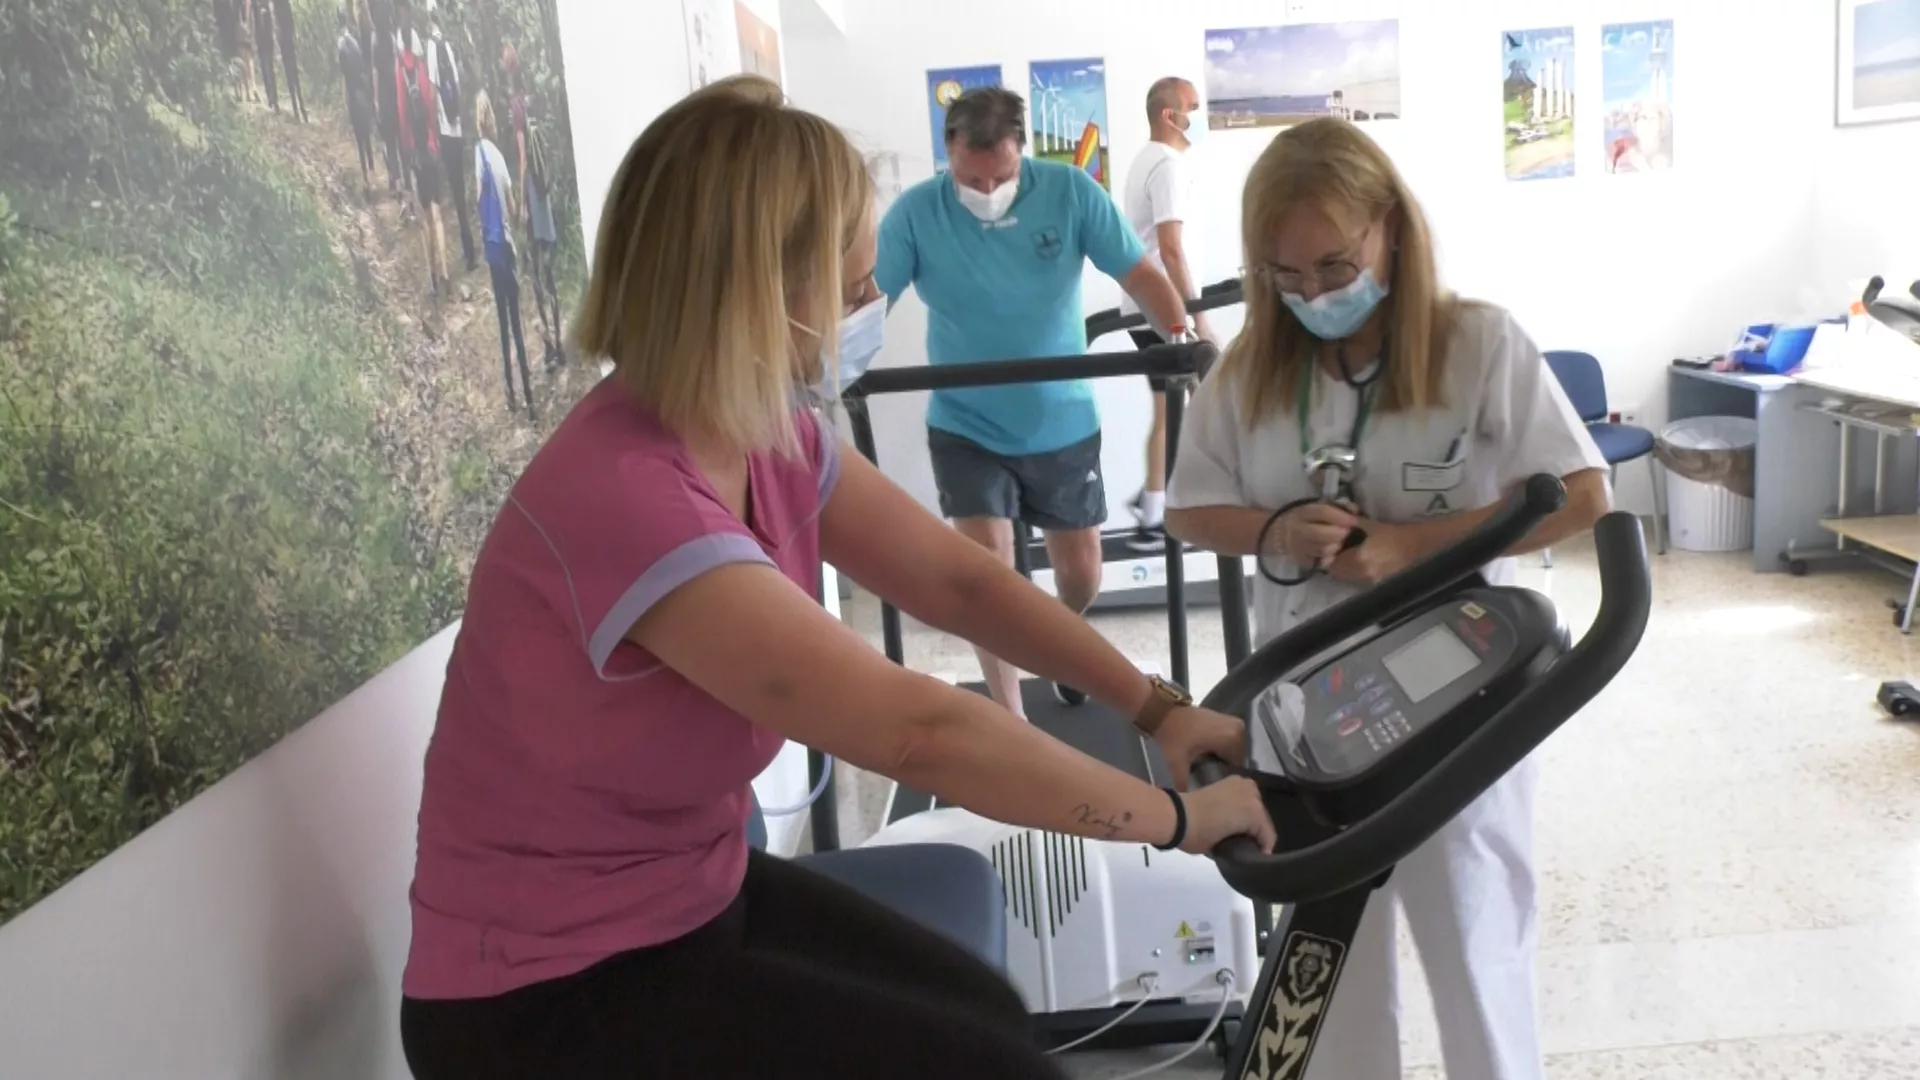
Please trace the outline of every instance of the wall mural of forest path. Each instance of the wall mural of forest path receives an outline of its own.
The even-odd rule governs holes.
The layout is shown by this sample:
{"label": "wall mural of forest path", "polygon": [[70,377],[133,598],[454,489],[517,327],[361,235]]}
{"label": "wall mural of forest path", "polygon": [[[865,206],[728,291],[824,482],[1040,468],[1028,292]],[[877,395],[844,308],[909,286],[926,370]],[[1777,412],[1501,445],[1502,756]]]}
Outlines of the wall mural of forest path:
{"label": "wall mural of forest path", "polygon": [[[458,617],[473,556],[512,479],[598,372],[561,348],[564,321],[584,289],[584,250],[554,0],[11,0],[0,12],[0,922],[15,915],[336,701]],[[484,133],[504,174],[483,184],[474,149]],[[498,219],[512,243],[486,243],[488,221]]]}

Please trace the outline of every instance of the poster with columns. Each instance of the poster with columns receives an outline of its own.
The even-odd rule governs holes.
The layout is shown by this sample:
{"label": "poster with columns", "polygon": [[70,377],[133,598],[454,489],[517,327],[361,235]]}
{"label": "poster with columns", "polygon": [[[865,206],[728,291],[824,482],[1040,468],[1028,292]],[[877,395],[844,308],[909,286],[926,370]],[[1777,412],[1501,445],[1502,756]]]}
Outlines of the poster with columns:
{"label": "poster with columns", "polygon": [[1575,172],[1575,32],[1572,27],[1506,31],[1501,36],[1503,56],[1503,117],[1505,132],[1505,172],[1508,180],[1519,181],[1571,177]]}
{"label": "poster with columns", "polygon": [[1659,21],[1608,25],[1601,29],[1605,163],[1609,173],[1660,171],[1673,168],[1673,118],[1674,21]]}

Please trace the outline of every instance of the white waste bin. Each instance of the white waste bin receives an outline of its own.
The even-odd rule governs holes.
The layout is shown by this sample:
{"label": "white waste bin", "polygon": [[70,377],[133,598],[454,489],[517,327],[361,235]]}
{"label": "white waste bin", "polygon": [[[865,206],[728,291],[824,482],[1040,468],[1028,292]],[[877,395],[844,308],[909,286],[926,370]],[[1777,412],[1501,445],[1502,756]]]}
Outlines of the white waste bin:
{"label": "white waste bin", "polygon": [[1728,416],[1700,416],[1672,422],[1660,432],[1655,452],[1665,469],[1670,543],[1677,549],[1698,552],[1748,551],[1753,545],[1754,467],[1757,425],[1753,419]]}

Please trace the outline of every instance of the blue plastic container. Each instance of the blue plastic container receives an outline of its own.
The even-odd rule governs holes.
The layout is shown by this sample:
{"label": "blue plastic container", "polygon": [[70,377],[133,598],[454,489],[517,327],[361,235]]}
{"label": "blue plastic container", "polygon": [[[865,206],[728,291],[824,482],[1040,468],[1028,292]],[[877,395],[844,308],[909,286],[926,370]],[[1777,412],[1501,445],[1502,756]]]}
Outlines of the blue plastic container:
{"label": "blue plastic container", "polygon": [[1747,328],[1747,335],[1766,338],[1764,350],[1752,348],[1736,350],[1733,356],[1743,370],[1764,373],[1784,375],[1798,367],[1808,351],[1817,324],[1804,324],[1780,326],[1769,324],[1756,324]]}

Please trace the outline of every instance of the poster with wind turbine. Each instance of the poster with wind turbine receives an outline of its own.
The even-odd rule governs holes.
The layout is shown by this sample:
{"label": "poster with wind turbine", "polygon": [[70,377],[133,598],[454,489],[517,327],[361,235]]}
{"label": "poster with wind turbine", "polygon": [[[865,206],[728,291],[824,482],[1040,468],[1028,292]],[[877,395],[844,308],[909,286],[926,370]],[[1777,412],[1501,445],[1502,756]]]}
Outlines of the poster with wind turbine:
{"label": "poster with wind turbine", "polygon": [[1091,174],[1103,187],[1111,191],[1110,138],[1103,59],[1094,58],[1031,62],[1030,69],[1031,145],[1036,158],[1070,164]]}

